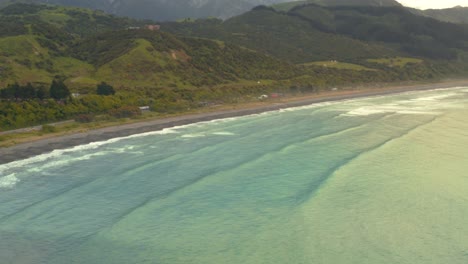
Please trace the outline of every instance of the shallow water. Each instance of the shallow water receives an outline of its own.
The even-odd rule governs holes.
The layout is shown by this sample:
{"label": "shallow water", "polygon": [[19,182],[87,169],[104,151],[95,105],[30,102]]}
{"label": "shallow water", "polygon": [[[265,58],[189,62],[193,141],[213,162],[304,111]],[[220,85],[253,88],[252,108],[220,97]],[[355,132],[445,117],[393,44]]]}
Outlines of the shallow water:
{"label": "shallow water", "polygon": [[373,263],[437,263],[468,264],[468,88],[462,87],[319,104],[243,117],[201,123],[75,147],[0,166],[0,263],[315,263]]}

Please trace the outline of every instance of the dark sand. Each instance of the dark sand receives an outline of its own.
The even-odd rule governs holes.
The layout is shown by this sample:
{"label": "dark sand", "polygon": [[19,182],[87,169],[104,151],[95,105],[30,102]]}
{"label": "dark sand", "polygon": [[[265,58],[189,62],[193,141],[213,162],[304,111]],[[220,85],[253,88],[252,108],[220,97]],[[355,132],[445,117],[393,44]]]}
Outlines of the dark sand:
{"label": "dark sand", "polygon": [[103,128],[75,134],[43,139],[36,141],[21,144],[5,148],[0,148],[0,164],[3,164],[18,160],[24,159],[41,154],[50,152],[57,149],[63,149],[98,141],[104,141],[112,138],[129,136],[130,135],[160,130],[167,128],[199,122],[232,117],[254,114],[282,109],[292,107],[303,106],[322,102],[343,100],[364,97],[386,95],[411,91],[426,90],[441,88],[447,88],[461,86],[468,86],[468,80],[461,81],[450,81],[433,84],[410,86],[404,86],[366,90],[346,91],[307,96],[299,98],[285,99],[281,102],[242,107],[232,110],[226,110],[197,114],[190,114],[176,117],[166,118]]}

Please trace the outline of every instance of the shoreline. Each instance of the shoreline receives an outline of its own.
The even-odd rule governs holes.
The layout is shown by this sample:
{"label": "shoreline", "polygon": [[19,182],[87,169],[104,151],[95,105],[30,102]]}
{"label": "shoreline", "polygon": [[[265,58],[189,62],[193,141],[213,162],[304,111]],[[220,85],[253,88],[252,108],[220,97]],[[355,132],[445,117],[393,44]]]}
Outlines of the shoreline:
{"label": "shoreline", "polygon": [[240,104],[238,108],[227,110],[217,110],[193,114],[184,114],[180,116],[157,119],[102,128],[78,133],[41,139],[16,145],[11,147],[0,148],[0,164],[4,164],[51,152],[58,149],[64,149],[72,147],[111,139],[160,130],[177,126],[186,125],[200,122],[226,118],[243,116],[278,110],[286,108],[296,107],[310,105],[320,103],[346,100],[365,97],[380,96],[395,94],[414,91],[420,91],[454,87],[461,86],[468,86],[468,80],[454,80],[428,84],[421,84],[401,86],[390,86],[382,88],[347,90],[346,89],[335,92],[328,92],[317,94],[306,95],[299,97],[282,98],[282,101],[266,102],[262,104]]}

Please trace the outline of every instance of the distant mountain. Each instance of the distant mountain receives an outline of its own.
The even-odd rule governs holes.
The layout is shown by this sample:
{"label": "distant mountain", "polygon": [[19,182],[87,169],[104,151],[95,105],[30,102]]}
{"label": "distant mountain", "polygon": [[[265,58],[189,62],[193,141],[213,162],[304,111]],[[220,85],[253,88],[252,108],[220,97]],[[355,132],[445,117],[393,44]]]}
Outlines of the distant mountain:
{"label": "distant mountain", "polygon": [[260,50],[282,59],[297,63],[303,63],[322,60],[337,60],[354,61],[366,58],[402,55],[414,56],[440,60],[452,60],[466,55],[468,51],[468,31],[466,27],[459,25],[441,22],[434,19],[415,15],[404,8],[399,6],[392,7],[350,6],[325,7],[312,4],[297,6],[286,12],[267,7],[258,7],[251,11],[239,16],[223,21],[209,20],[186,23],[168,23],[164,25],[165,29],[176,34],[189,35],[195,37],[216,38],[253,49]]}
{"label": "distant mountain", "polygon": [[[394,0],[305,0],[301,1],[293,1],[275,4],[273,6],[276,10],[281,11],[288,11],[298,6],[309,4],[314,4],[322,6],[363,6],[386,7],[394,7],[398,6],[403,7],[400,3]],[[417,15],[429,17],[445,22],[458,23],[468,24],[468,7],[457,6],[452,8],[442,9],[431,9],[423,10],[412,8],[406,7],[408,10]]]}
{"label": "distant mountain", "polygon": [[400,3],[394,0],[305,0],[301,1],[291,1],[274,5],[273,6],[276,10],[287,11],[297,6],[309,4],[314,4],[322,6],[364,6],[385,7],[398,6],[402,6]]}
{"label": "distant mountain", "polygon": [[[188,18],[199,18],[214,17],[225,19],[244,13],[259,5],[273,5],[276,10],[287,11],[299,5],[310,4],[316,4],[322,6],[371,6],[378,7],[403,6],[395,0],[306,0],[302,1],[280,0],[0,0],[0,6],[10,3],[24,2],[31,3],[41,3],[80,7],[101,10],[107,13],[141,19],[150,19],[158,21],[171,21]],[[429,10],[409,9],[416,14],[431,17],[443,21],[458,23],[468,23],[468,8],[458,7],[454,8],[437,10]]]}
{"label": "distant mountain", "polygon": [[394,0],[308,0],[306,1],[301,1],[303,2],[311,4],[315,4],[323,6],[376,6],[380,7],[387,6],[400,6],[402,5],[398,2]]}
{"label": "distant mountain", "polygon": [[249,10],[258,5],[269,5],[288,1],[290,0],[176,0],[178,1],[170,0],[0,0],[0,3],[17,2],[25,2],[42,3],[81,7],[102,10],[108,13],[142,19],[149,19],[161,21],[175,20],[187,18],[218,17],[223,19],[237,15]]}
{"label": "distant mountain", "polygon": [[444,9],[432,9],[424,10],[412,9],[411,11],[416,14],[431,17],[439,20],[453,23],[457,23],[468,24],[468,7],[464,7],[458,6],[456,7]]}

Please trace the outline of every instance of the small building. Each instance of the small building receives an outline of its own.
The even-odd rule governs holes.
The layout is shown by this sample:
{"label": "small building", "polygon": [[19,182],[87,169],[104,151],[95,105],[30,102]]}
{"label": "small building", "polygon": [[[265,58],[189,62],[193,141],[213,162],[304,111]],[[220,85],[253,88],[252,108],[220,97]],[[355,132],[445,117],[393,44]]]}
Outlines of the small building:
{"label": "small building", "polygon": [[138,30],[141,28],[139,27],[127,27],[127,30]]}
{"label": "small building", "polygon": [[147,30],[148,29],[152,31],[159,31],[160,29],[160,25],[147,25],[145,26]]}
{"label": "small building", "polygon": [[143,112],[144,111],[148,112],[146,111],[150,111],[150,107],[148,106],[142,106],[138,108]]}
{"label": "small building", "polygon": [[283,94],[281,93],[271,93],[270,96],[272,98],[276,98],[283,97]]}

